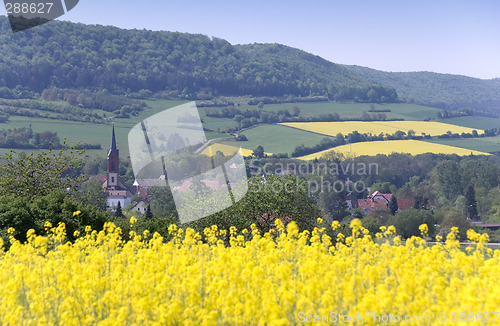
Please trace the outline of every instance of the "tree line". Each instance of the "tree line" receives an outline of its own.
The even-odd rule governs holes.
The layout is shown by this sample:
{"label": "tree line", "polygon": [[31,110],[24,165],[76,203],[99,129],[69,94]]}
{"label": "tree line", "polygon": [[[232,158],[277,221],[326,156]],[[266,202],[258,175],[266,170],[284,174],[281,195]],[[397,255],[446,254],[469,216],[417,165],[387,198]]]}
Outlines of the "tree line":
{"label": "tree line", "polygon": [[[305,146],[303,143],[295,148],[291,155],[293,157],[299,157],[315,153],[349,143],[354,143],[372,141],[397,140],[406,140],[411,139],[415,140],[428,139],[432,139],[432,136],[428,135],[418,135],[412,130],[405,132],[399,130],[391,134],[385,133],[376,134],[360,133],[357,131],[353,131],[345,136],[341,133],[337,134],[335,138],[329,137],[323,138],[320,143],[313,146]],[[463,132],[460,134],[449,131],[446,133],[436,137],[440,139],[457,138],[465,138],[488,137],[495,136],[499,131],[495,128],[484,130],[484,134],[479,134],[475,129],[470,133]]]}
{"label": "tree line", "polygon": [[[428,225],[430,237],[439,234],[446,236],[452,226],[458,226],[462,237],[471,226],[467,218],[500,224],[500,162],[497,157],[443,155],[425,154],[414,156],[406,154],[392,154],[356,158],[356,164],[375,164],[379,167],[371,173],[360,173],[358,169],[338,169],[336,173],[332,173],[332,164],[351,164],[355,161],[342,159],[334,155],[306,163],[290,159],[267,158],[253,159],[251,165],[266,166],[266,175],[250,176],[249,191],[243,199],[230,207],[209,217],[189,224],[197,230],[216,224],[223,230],[235,225],[240,230],[254,224],[263,232],[271,230],[277,218],[286,223],[292,220],[296,221],[302,230],[314,230],[317,217],[323,217],[329,224],[336,219],[341,223],[340,230],[347,230],[350,223],[354,218],[360,218],[373,237],[385,225],[395,225],[399,235],[405,238],[420,234],[419,226],[424,223]],[[8,227],[14,227],[13,237],[21,241],[26,240],[26,231],[32,228],[43,235],[43,225],[48,221],[55,225],[59,222],[66,222],[68,230],[68,238],[72,241],[74,231],[84,232],[85,226],[89,225],[99,231],[105,221],[114,221],[126,231],[130,229],[128,220],[106,211],[104,193],[99,179],[87,179],[83,159],[69,155],[70,149],[64,148],[57,152],[47,151],[34,155],[8,154],[0,166],[0,190],[8,194],[0,199],[0,237],[8,239]],[[367,194],[377,190],[391,194],[396,198],[414,198],[414,209],[399,210],[391,204],[386,211],[368,212],[357,209],[348,210],[345,201],[348,190],[324,191],[319,187],[312,188],[311,183],[345,183],[362,181],[366,186],[351,193],[358,198],[366,198]],[[177,223],[174,202],[168,187],[157,188],[152,187],[149,199],[151,213],[148,218],[124,208],[122,214],[139,216],[141,230],[157,231],[168,237],[167,227],[171,223]],[[291,165],[286,169],[296,173],[282,176],[283,167],[289,164],[306,164],[307,168],[298,170]],[[194,184],[189,191],[201,191],[210,193],[210,189],[200,184]],[[191,159],[188,155],[184,158],[193,166],[209,158]],[[215,161],[228,159],[218,152],[214,157]],[[135,201],[142,200],[141,196],[134,196]],[[337,236],[329,233],[334,242]]]}
{"label": "tree line", "polygon": [[[4,129],[0,129],[0,148],[23,149],[61,149],[67,145],[61,143],[60,139],[56,132],[49,131],[35,132],[30,128],[23,127],[23,128]],[[79,144],[74,148],[79,149],[101,149],[101,144],[89,144],[85,143],[83,144]]]}

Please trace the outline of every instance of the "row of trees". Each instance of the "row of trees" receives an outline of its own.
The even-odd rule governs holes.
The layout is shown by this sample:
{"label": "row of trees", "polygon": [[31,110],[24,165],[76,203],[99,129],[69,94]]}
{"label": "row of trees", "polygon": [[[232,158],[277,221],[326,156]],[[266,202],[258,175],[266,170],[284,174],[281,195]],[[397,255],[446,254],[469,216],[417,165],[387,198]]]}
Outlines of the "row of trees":
{"label": "row of trees", "polygon": [[[424,223],[428,224],[430,233],[445,235],[453,225],[459,227],[461,236],[465,237],[467,228],[472,228],[470,221],[481,220],[485,223],[500,223],[500,161],[495,157],[459,157],[455,155],[446,155],[426,154],[415,156],[404,154],[391,154],[372,157],[359,157],[354,161],[340,159],[334,155],[324,159],[309,163],[309,168],[304,168],[304,162],[271,158],[266,158],[251,162],[255,165],[266,166],[265,172],[280,174],[286,166],[288,173],[296,174],[309,185],[307,190],[310,197],[317,206],[321,208],[326,219],[343,221],[347,225],[354,218],[363,218],[365,225],[371,225],[370,229],[376,232],[381,225],[395,225],[400,235],[407,237],[420,234],[419,226]],[[364,198],[375,190],[394,194],[386,210],[366,213],[358,209],[348,210],[345,199],[349,191],[358,198]],[[402,198],[413,201],[413,209],[398,211],[397,198]],[[370,164],[377,167],[370,172],[362,169]],[[490,236],[497,241],[498,234],[491,233]],[[337,189],[333,191],[329,190],[330,185],[336,185]],[[360,188],[353,184],[365,186]],[[434,230],[435,224],[440,226]],[[483,228],[478,231],[486,232]]]}
{"label": "row of trees", "polygon": [[47,149],[51,147],[56,149],[62,147],[59,138],[55,132],[47,131],[36,133],[30,128],[16,128],[12,129],[0,129],[0,147],[5,148],[30,149]]}
{"label": "row of trees", "polygon": [[[70,105],[93,110],[102,110],[107,112],[111,112],[123,118],[126,118],[130,115],[135,115],[144,110],[147,106],[144,102],[117,95],[111,94],[105,90],[94,92],[87,90],[66,89],[51,87],[42,91],[42,99],[49,100],[49,101],[62,100],[67,101]],[[74,111],[73,107],[68,109]],[[89,113],[89,111],[84,112]]]}
{"label": "row of trees", "polygon": [[50,119],[77,121],[95,123],[103,123],[103,117],[95,112],[82,108],[72,106],[62,102],[49,102],[38,99],[18,99],[12,100],[0,98],[0,104],[2,107],[1,111],[11,115],[30,117],[36,117]]}
{"label": "row of trees", "polygon": [[445,119],[457,117],[466,116],[472,116],[474,113],[472,109],[473,108],[467,107],[469,108],[464,108],[457,110],[453,111],[449,110],[444,110],[440,111],[437,113],[437,117],[441,119]]}
{"label": "row of trees", "polygon": [[[298,157],[303,156],[339,146],[348,143],[352,143],[372,141],[397,140],[412,139],[417,140],[424,139],[431,139],[431,135],[416,135],[414,131],[410,130],[408,132],[398,131],[392,134],[383,133],[377,134],[360,133],[357,131],[350,132],[345,138],[340,132],[335,138],[325,137],[319,144],[312,146],[306,146],[302,144],[296,147],[292,153],[292,157]],[[485,137],[497,135],[496,127],[492,129],[486,130],[484,134],[479,135],[475,129],[470,133],[460,133],[462,134],[448,132],[445,134],[436,136],[441,139],[450,138],[460,138]]]}
{"label": "row of trees", "polygon": [[[242,229],[254,224],[263,232],[273,228],[277,219],[285,223],[295,220],[302,229],[312,230],[316,225],[316,217],[323,217],[329,223],[333,220],[341,221],[344,232],[353,218],[361,218],[365,227],[374,235],[382,225],[395,225],[400,235],[406,237],[420,234],[419,226],[424,223],[428,225],[430,235],[440,232],[446,234],[451,226],[459,226],[462,236],[470,225],[466,218],[473,219],[480,216],[483,221],[500,222],[500,179],[500,161],[490,157],[471,157],[461,158],[457,156],[428,154],[416,156],[394,154],[356,158],[356,164],[376,164],[379,168],[371,173],[360,173],[358,168],[340,169],[333,173],[332,164],[352,164],[332,156],[327,160],[310,163],[307,172],[295,170],[298,175],[277,176],[272,174],[251,178],[247,195],[233,206],[204,219],[188,224],[198,230],[214,224],[226,229],[232,226]],[[66,222],[70,240],[74,231],[83,231],[87,224],[98,230],[106,220],[115,221],[126,232],[130,227],[128,220],[118,216],[111,216],[105,212],[105,197],[99,180],[86,181],[82,174],[84,161],[71,156],[68,148],[57,152],[49,151],[36,155],[10,154],[0,169],[0,190],[9,195],[0,198],[0,236],[7,237],[7,227],[14,227],[16,238],[23,240],[28,229],[32,228],[41,233],[45,232],[44,225],[47,220],[55,225],[59,222]],[[147,229],[167,235],[168,224],[176,221],[176,209],[169,187],[153,188],[149,192],[150,211],[148,218],[140,219],[140,229]],[[366,196],[369,187],[394,194],[386,211],[368,214],[358,209],[348,211],[345,200],[348,188],[325,191],[326,184],[348,184],[348,182],[362,181],[367,187],[351,192],[361,198]],[[268,172],[279,166],[298,162],[288,159],[263,159],[251,164],[266,165]],[[396,198],[415,198],[415,209],[398,211]],[[211,192],[209,188],[202,185],[193,185],[193,191]],[[223,162],[225,158],[220,152],[213,159]],[[129,214],[124,207],[122,212],[113,215]],[[134,201],[145,199],[136,194]],[[320,170],[318,163],[325,163]],[[434,231],[434,224],[441,226]]]}
{"label": "row of trees", "polygon": [[332,138],[333,137],[326,137],[322,139],[320,143],[312,147],[308,147],[303,144],[297,146],[290,156],[294,157],[298,157],[307,155],[325,150],[331,148],[343,145],[347,142],[346,141],[344,135],[339,132],[336,137]]}
{"label": "row of trees", "polygon": [[[132,115],[136,115],[147,107],[144,102],[132,99],[125,96],[114,95],[105,90],[103,91],[94,92],[87,90],[62,89],[51,87],[41,92],[41,98],[37,97],[30,93],[17,92],[15,97],[5,93],[5,97],[0,96],[0,122],[6,122],[10,115],[62,120],[78,121],[92,123],[105,123],[106,113],[100,114],[93,110],[101,110],[112,113],[115,118],[128,118]],[[28,96],[23,99],[18,96]]]}
{"label": "row of trees", "polygon": [[351,118],[343,120],[337,112],[319,115],[314,117],[305,117],[300,115],[300,108],[296,106],[292,107],[291,112],[286,109],[275,112],[267,112],[262,110],[263,106],[258,110],[240,110],[231,105],[221,109],[206,109],[205,111],[207,116],[212,117],[234,119],[238,124],[239,129],[247,128],[257,124],[264,123],[302,122],[322,122],[345,121],[385,121],[387,118],[385,113],[374,113],[370,114],[365,111],[363,111],[359,119]]}
{"label": "row of trees", "polygon": [[[39,132],[35,132],[30,128],[22,127],[24,128],[4,129],[0,129],[0,148],[21,149],[47,149],[51,148],[55,149],[59,149],[63,147],[56,132],[47,131]],[[76,149],[101,149],[101,144],[93,144],[83,143],[75,146]]]}

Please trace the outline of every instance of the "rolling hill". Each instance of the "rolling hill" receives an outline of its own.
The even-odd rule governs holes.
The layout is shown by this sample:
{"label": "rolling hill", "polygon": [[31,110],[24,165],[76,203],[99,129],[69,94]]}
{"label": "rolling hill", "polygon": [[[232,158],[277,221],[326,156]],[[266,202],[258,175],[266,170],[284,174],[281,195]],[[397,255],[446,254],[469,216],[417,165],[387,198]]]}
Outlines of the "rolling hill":
{"label": "rolling hill", "polygon": [[300,50],[277,44],[234,46],[224,40],[203,35],[161,31],[127,30],[111,27],[78,24],[55,21],[21,33],[12,34],[9,30],[7,18],[0,16],[0,41],[2,45],[0,67],[0,85],[11,89],[19,85],[40,92],[49,87],[68,88],[105,89],[117,93],[128,93],[146,90],[155,93],[164,91],[168,95],[202,99],[220,95],[285,96],[321,96],[328,95],[342,100],[367,99],[381,101],[394,101],[397,96],[394,89],[373,83],[341,66]]}
{"label": "rolling hill", "polygon": [[427,105],[444,109],[457,109],[465,107],[471,107],[478,113],[498,115],[500,112],[500,78],[490,80],[486,80],[459,75],[443,74],[431,72],[386,72],[364,67],[356,66],[345,66],[348,70],[374,82],[384,84],[395,88],[399,96],[407,101],[414,102],[418,104]]}
{"label": "rolling hill", "polygon": [[[485,114],[500,111],[500,79],[484,80],[463,76],[422,72],[385,72],[363,67],[337,64],[301,50],[278,44],[259,44],[233,45],[222,39],[203,35],[163,31],[127,30],[109,26],[89,25],[55,21],[21,33],[11,34],[6,16],[0,16],[0,88],[14,89],[18,84],[38,93],[50,87],[101,90],[106,89],[116,94],[141,94],[146,97],[152,93],[160,93],[164,96],[188,99],[209,99],[215,96],[236,96],[279,97],[283,100],[292,97],[304,97],[319,96],[324,100],[390,103],[401,100],[441,108],[454,109],[469,106]],[[0,89],[0,94],[7,92]]]}

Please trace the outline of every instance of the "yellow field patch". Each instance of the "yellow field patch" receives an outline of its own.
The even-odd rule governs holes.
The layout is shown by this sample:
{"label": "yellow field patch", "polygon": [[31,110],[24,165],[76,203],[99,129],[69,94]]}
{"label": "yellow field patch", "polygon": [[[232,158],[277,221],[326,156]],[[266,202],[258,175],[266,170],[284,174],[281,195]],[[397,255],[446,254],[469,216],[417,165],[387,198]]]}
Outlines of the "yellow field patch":
{"label": "yellow field patch", "polygon": [[[417,136],[427,135],[436,136],[444,134],[450,131],[453,133],[470,133],[475,129],[432,121],[372,121],[368,122],[362,121],[344,121],[342,122],[314,122],[282,123],[282,125],[326,135],[335,136],[339,133],[346,135],[354,131],[357,131],[362,134],[364,133],[376,135],[382,134],[392,134],[399,130],[408,133],[409,130],[413,130]],[[476,129],[479,134],[483,134],[484,130]]]}
{"label": "yellow field patch", "polygon": [[[210,156],[210,147],[213,155],[215,155],[217,151],[221,151],[224,155],[225,156],[232,156],[236,154],[239,150],[240,148],[235,146],[227,145],[219,143],[216,143],[212,145],[203,150],[202,153],[204,155]],[[253,150],[245,149],[246,148],[241,148],[243,156],[251,156],[253,152]]]}
{"label": "yellow field patch", "polygon": [[457,147],[414,140],[391,140],[389,141],[383,141],[363,142],[345,145],[323,151],[300,157],[298,159],[307,160],[311,160],[322,157],[324,155],[329,152],[341,153],[346,157],[352,157],[365,155],[372,156],[379,154],[384,154],[388,155],[394,152],[401,153],[408,153],[414,155],[426,153],[445,154],[455,154],[463,156],[472,154],[477,155],[489,155],[491,154]]}

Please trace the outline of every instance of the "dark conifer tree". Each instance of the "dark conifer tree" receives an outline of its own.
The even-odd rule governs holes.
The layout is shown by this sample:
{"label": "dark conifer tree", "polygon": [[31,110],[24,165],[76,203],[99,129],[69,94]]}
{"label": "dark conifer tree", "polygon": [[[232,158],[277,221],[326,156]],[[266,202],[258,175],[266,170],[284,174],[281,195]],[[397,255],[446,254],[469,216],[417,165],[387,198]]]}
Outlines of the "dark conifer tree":
{"label": "dark conifer tree", "polygon": [[149,219],[153,218],[153,214],[151,210],[150,204],[148,204],[147,209],[145,213],[145,218],[148,219]]}
{"label": "dark conifer tree", "polygon": [[478,218],[477,203],[475,194],[475,190],[473,185],[469,185],[465,190],[465,194],[464,194],[466,201],[466,213],[468,218],[473,219],[473,220]]}
{"label": "dark conifer tree", "polygon": [[389,208],[391,212],[392,215],[395,215],[399,208],[398,206],[397,199],[395,195],[392,195],[391,199],[389,203]]}
{"label": "dark conifer tree", "polygon": [[123,214],[121,206],[121,204],[119,201],[116,207],[115,213],[115,217],[119,217],[123,218],[124,217]]}

